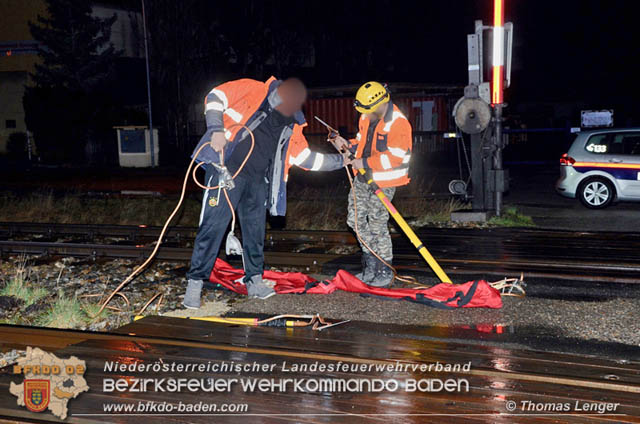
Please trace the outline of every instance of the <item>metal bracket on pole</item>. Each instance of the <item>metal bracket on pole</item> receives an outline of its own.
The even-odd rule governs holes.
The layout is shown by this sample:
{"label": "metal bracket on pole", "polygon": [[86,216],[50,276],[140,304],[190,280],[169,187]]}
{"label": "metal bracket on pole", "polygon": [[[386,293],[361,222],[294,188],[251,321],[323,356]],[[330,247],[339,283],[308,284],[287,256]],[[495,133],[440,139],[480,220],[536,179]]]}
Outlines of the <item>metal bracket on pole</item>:
{"label": "metal bracket on pole", "polygon": [[513,38],[513,22],[508,22],[504,24],[505,38],[505,82],[504,87],[507,88],[510,86],[511,80],[512,58]]}
{"label": "metal bracket on pole", "polygon": [[[454,108],[454,115],[457,126],[464,132],[470,135],[471,143],[471,158],[472,204],[476,217],[480,211],[485,214],[491,211],[501,214],[502,193],[508,190],[508,170],[502,169],[502,150],[506,144],[503,139],[502,122],[502,110],[504,106],[501,99],[499,104],[493,104],[491,90],[492,86],[489,74],[485,75],[485,71],[493,71],[494,60],[486,62],[489,55],[493,56],[493,37],[496,32],[493,26],[485,26],[481,20],[476,20],[473,34],[467,34],[468,74],[468,84],[464,92],[464,97],[459,100]],[[513,24],[500,22],[504,27],[503,59],[498,55],[500,64],[504,67],[504,77],[502,81],[507,88],[510,84],[513,37]],[[496,10],[502,10],[504,0],[497,0],[500,4]],[[484,47],[488,41],[488,52]],[[455,214],[462,215],[462,211]]]}
{"label": "metal bracket on pole", "polygon": [[468,64],[469,84],[480,85],[482,79],[480,58],[479,49],[480,48],[477,34],[467,34],[468,58]]}

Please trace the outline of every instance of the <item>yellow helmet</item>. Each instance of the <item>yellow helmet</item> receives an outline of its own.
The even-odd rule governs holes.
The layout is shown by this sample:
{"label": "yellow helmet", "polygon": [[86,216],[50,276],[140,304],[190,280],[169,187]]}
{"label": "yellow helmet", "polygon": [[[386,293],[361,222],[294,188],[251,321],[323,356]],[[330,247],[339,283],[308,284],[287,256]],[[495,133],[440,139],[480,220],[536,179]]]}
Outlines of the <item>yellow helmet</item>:
{"label": "yellow helmet", "polygon": [[359,112],[363,114],[373,113],[382,105],[390,101],[390,94],[386,86],[376,81],[371,81],[362,85],[357,91],[354,103],[355,109]]}

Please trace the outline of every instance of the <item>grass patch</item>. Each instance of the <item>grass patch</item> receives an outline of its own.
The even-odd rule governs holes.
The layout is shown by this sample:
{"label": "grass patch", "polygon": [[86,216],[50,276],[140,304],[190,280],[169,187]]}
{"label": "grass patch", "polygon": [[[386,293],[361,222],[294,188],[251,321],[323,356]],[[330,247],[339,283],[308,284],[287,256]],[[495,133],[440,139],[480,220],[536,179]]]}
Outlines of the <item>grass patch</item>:
{"label": "grass patch", "polygon": [[453,198],[445,200],[423,199],[399,199],[395,202],[398,210],[406,217],[409,224],[416,227],[420,227],[427,226],[431,224],[441,224],[450,222],[451,213],[456,210],[469,209],[470,205]]}
{"label": "grass patch", "polygon": [[[51,308],[39,316],[36,320],[36,324],[40,326],[56,328],[77,328],[84,327],[93,321],[100,307],[98,304],[84,303],[78,300],[76,296],[70,297],[67,296],[60,290]],[[103,319],[109,312],[105,310],[100,314]]]}
{"label": "grass patch", "polygon": [[[0,193],[0,221],[23,222],[39,222],[93,224],[137,225],[141,224],[162,226],[175,207],[178,197],[149,198],[113,197],[95,198],[83,196],[70,191],[67,195],[55,195],[51,192],[42,191],[20,196],[7,192]],[[286,229],[297,230],[346,230],[347,200],[349,186],[346,179],[338,184],[317,186],[297,184],[289,184]],[[425,222],[440,222],[448,220],[446,211],[452,208],[452,201],[444,200],[426,200],[423,193],[430,193],[434,180],[420,179],[413,179],[409,185],[399,188],[394,203],[404,217],[422,218]],[[186,198],[180,211],[173,221],[171,225],[198,226],[201,206],[201,194]],[[463,207],[455,204],[455,208]]]}
{"label": "grass patch", "polygon": [[28,268],[25,260],[24,259],[19,262],[14,274],[0,291],[0,295],[5,296],[12,296],[24,301],[24,307],[30,306],[39,300],[45,297],[48,293],[46,289],[37,287],[32,287],[32,284],[28,280]]}
{"label": "grass patch", "polygon": [[[51,296],[49,290],[41,287],[34,287],[35,284],[31,277],[31,272],[26,260],[23,258],[12,265],[6,262],[2,263],[0,267],[3,276],[10,275],[9,279],[3,278],[4,285],[0,290],[0,296],[10,296],[22,300],[19,308],[10,315],[5,316],[0,320],[0,324],[35,325],[58,328],[84,328],[94,322],[96,318],[105,319],[110,315],[110,311],[106,308],[97,316],[100,307],[100,303],[91,303],[86,300],[80,301],[76,296],[70,297],[65,295],[63,291],[59,290],[57,295]],[[37,303],[36,311],[24,312],[28,307]]]}
{"label": "grass patch", "polygon": [[86,315],[83,310],[80,303],[76,297],[65,297],[63,292],[59,290],[57,298],[50,309],[39,316],[36,320],[36,324],[40,326],[58,328],[76,328],[86,324]]}
{"label": "grass patch", "polygon": [[533,219],[529,216],[522,214],[514,207],[505,208],[501,216],[499,217],[496,216],[491,218],[488,222],[489,225],[501,226],[506,227],[531,227],[535,226]]}
{"label": "grass patch", "polygon": [[294,195],[290,195],[287,203],[286,224],[286,229],[295,230],[347,230],[346,218],[347,206],[347,194],[337,186],[332,188],[304,188],[297,190]]}
{"label": "grass patch", "polygon": [[[148,198],[108,197],[102,198],[83,197],[72,193],[65,196],[56,196],[52,193],[41,192],[19,197],[9,193],[0,194],[0,221],[135,225],[143,224],[161,226],[175,207],[178,197]],[[348,183],[344,181],[339,184],[318,187],[291,184],[289,188],[285,229],[294,230],[347,230]],[[450,213],[456,210],[469,209],[470,205],[454,198],[442,199],[433,199],[431,195],[434,180],[414,179],[406,186],[398,188],[392,203],[412,226],[447,225],[450,221]],[[171,224],[194,227],[198,224],[201,206],[201,196],[187,196],[180,211]],[[513,208],[507,208],[502,217],[492,219],[488,224],[496,226],[534,226],[532,219],[519,213]]]}
{"label": "grass patch", "polygon": [[108,308],[104,308],[99,316],[98,313],[101,307],[101,303],[84,303],[82,306],[84,312],[88,318],[88,322],[94,321],[96,319],[101,318],[105,318],[111,314]]}
{"label": "grass patch", "polygon": [[[343,194],[342,198],[322,201],[312,201],[296,200],[289,202],[286,219],[286,228],[293,230],[347,230],[347,196]],[[445,223],[450,221],[450,215],[452,211],[469,208],[469,206],[455,199],[439,200],[420,198],[395,198],[392,203],[411,226],[423,226],[436,223]]]}
{"label": "grass patch", "polygon": [[0,324],[17,325],[23,324],[19,316],[17,315],[15,315],[10,318],[0,319]]}
{"label": "grass patch", "polygon": [[[100,198],[83,197],[72,193],[64,196],[56,196],[50,192],[38,192],[23,196],[18,196],[7,192],[0,194],[0,221],[27,222],[76,223],[82,224],[151,225],[162,226],[178,202],[178,197],[148,198],[108,197]],[[193,197],[186,197],[180,212],[173,220],[173,225],[196,226],[199,219],[201,201]]]}
{"label": "grass patch", "polygon": [[34,288],[29,286],[24,280],[17,279],[13,279],[0,291],[0,295],[9,296],[13,296],[24,301],[24,306],[29,306],[46,296],[48,292],[42,288]]}
{"label": "grass patch", "polygon": [[[317,188],[309,187],[298,187],[290,191],[287,207],[286,228],[293,230],[347,230],[348,184]],[[436,223],[445,223],[450,221],[451,211],[468,208],[471,206],[456,199],[433,199],[430,192],[433,185],[433,180],[421,179],[413,179],[410,184],[398,188],[392,202],[403,217],[413,226],[423,226]]]}

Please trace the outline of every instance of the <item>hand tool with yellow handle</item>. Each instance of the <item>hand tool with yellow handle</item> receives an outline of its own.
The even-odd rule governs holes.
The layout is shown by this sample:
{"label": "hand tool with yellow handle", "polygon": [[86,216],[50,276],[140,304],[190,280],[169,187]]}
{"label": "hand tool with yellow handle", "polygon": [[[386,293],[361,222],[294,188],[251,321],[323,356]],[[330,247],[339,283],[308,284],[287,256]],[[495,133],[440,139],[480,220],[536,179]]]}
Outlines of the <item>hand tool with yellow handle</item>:
{"label": "hand tool with yellow handle", "polygon": [[[283,318],[276,320],[263,323],[257,318],[229,318],[214,316],[192,316],[188,317],[175,317],[180,318],[228,324],[252,326],[267,326],[288,327],[305,326],[309,324],[305,321],[293,320]],[[134,322],[145,317],[146,316],[140,315],[134,316]]]}
{"label": "hand tool with yellow handle", "polygon": [[452,283],[451,279],[450,279],[431,254],[426,247],[418,237],[381,189],[373,180],[370,174],[361,168],[357,171],[362,175],[363,175],[366,181],[372,188],[374,192],[409,239],[414,246],[436,274],[441,281],[447,283]]}
{"label": "hand tool with yellow handle", "polygon": [[[372,175],[363,169],[358,169],[358,171],[364,178],[367,183],[373,190],[376,195],[386,208],[397,223],[432,269],[441,281],[445,283],[453,283],[447,275],[405,220],[396,209],[382,190],[373,180]],[[328,139],[335,148],[339,150],[334,141],[339,134],[339,132],[315,115],[315,119],[325,126],[329,133]],[[350,159],[356,158],[351,152]]]}
{"label": "hand tool with yellow handle", "polygon": [[[350,320],[345,320],[337,322],[331,322],[324,319],[319,314],[311,315],[302,315],[284,314],[264,319],[252,318],[220,317],[216,316],[188,317],[172,317],[179,318],[204,321],[227,324],[251,326],[282,327],[303,327],[312,326],[313,330],[321,331],[325,329],[350,322]],[[136,315],[132,320],[136,321],[146,317],[143,315]]]}

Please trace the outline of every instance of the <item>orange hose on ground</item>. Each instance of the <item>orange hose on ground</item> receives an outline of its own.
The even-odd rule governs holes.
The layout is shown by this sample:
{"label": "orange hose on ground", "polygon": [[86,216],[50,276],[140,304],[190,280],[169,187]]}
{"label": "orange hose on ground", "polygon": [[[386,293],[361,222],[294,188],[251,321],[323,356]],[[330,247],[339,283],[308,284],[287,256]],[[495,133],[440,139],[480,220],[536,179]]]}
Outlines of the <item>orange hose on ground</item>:
{"label": "orange hose on ground", "polygon": [[[146,260],[138,267],[121,283],[112,292],[103,303],[94,318],[100,315],[107,305],[113,298],[124,286],[135,278],[141,271],[145,269],[155,256],[161,244],[167,229],[171,221],[175,216],[182,204],[185,196],[187,183],[189,179],[191,169],[194,164],[196,159],[205,146],[209,146],[213,148],[212,142],[202,144],[202,146],[195,153],[186,171],[179,200],[176,206],[165,223],[159,236],[152,252]],[[255,145],[255,139],[252,131],[244,125],[240,124],[235,124],[228,129],[240,126],[247,130],[251,138],[251,146],[249,152],[232,178],[235,178],[243,168],[251,154]],[[210,187],[201,185],[195,178],[195,171],[202,163],[202,162],[194,168],[193,178],[197,185],[206,189],[215,189],[220,186]],[[226,191],[226,189],[223,189],[231,210],[234,221],[235,223],[235,213]],[[221,153],[222,165],[224,162],[224,152]]]}

